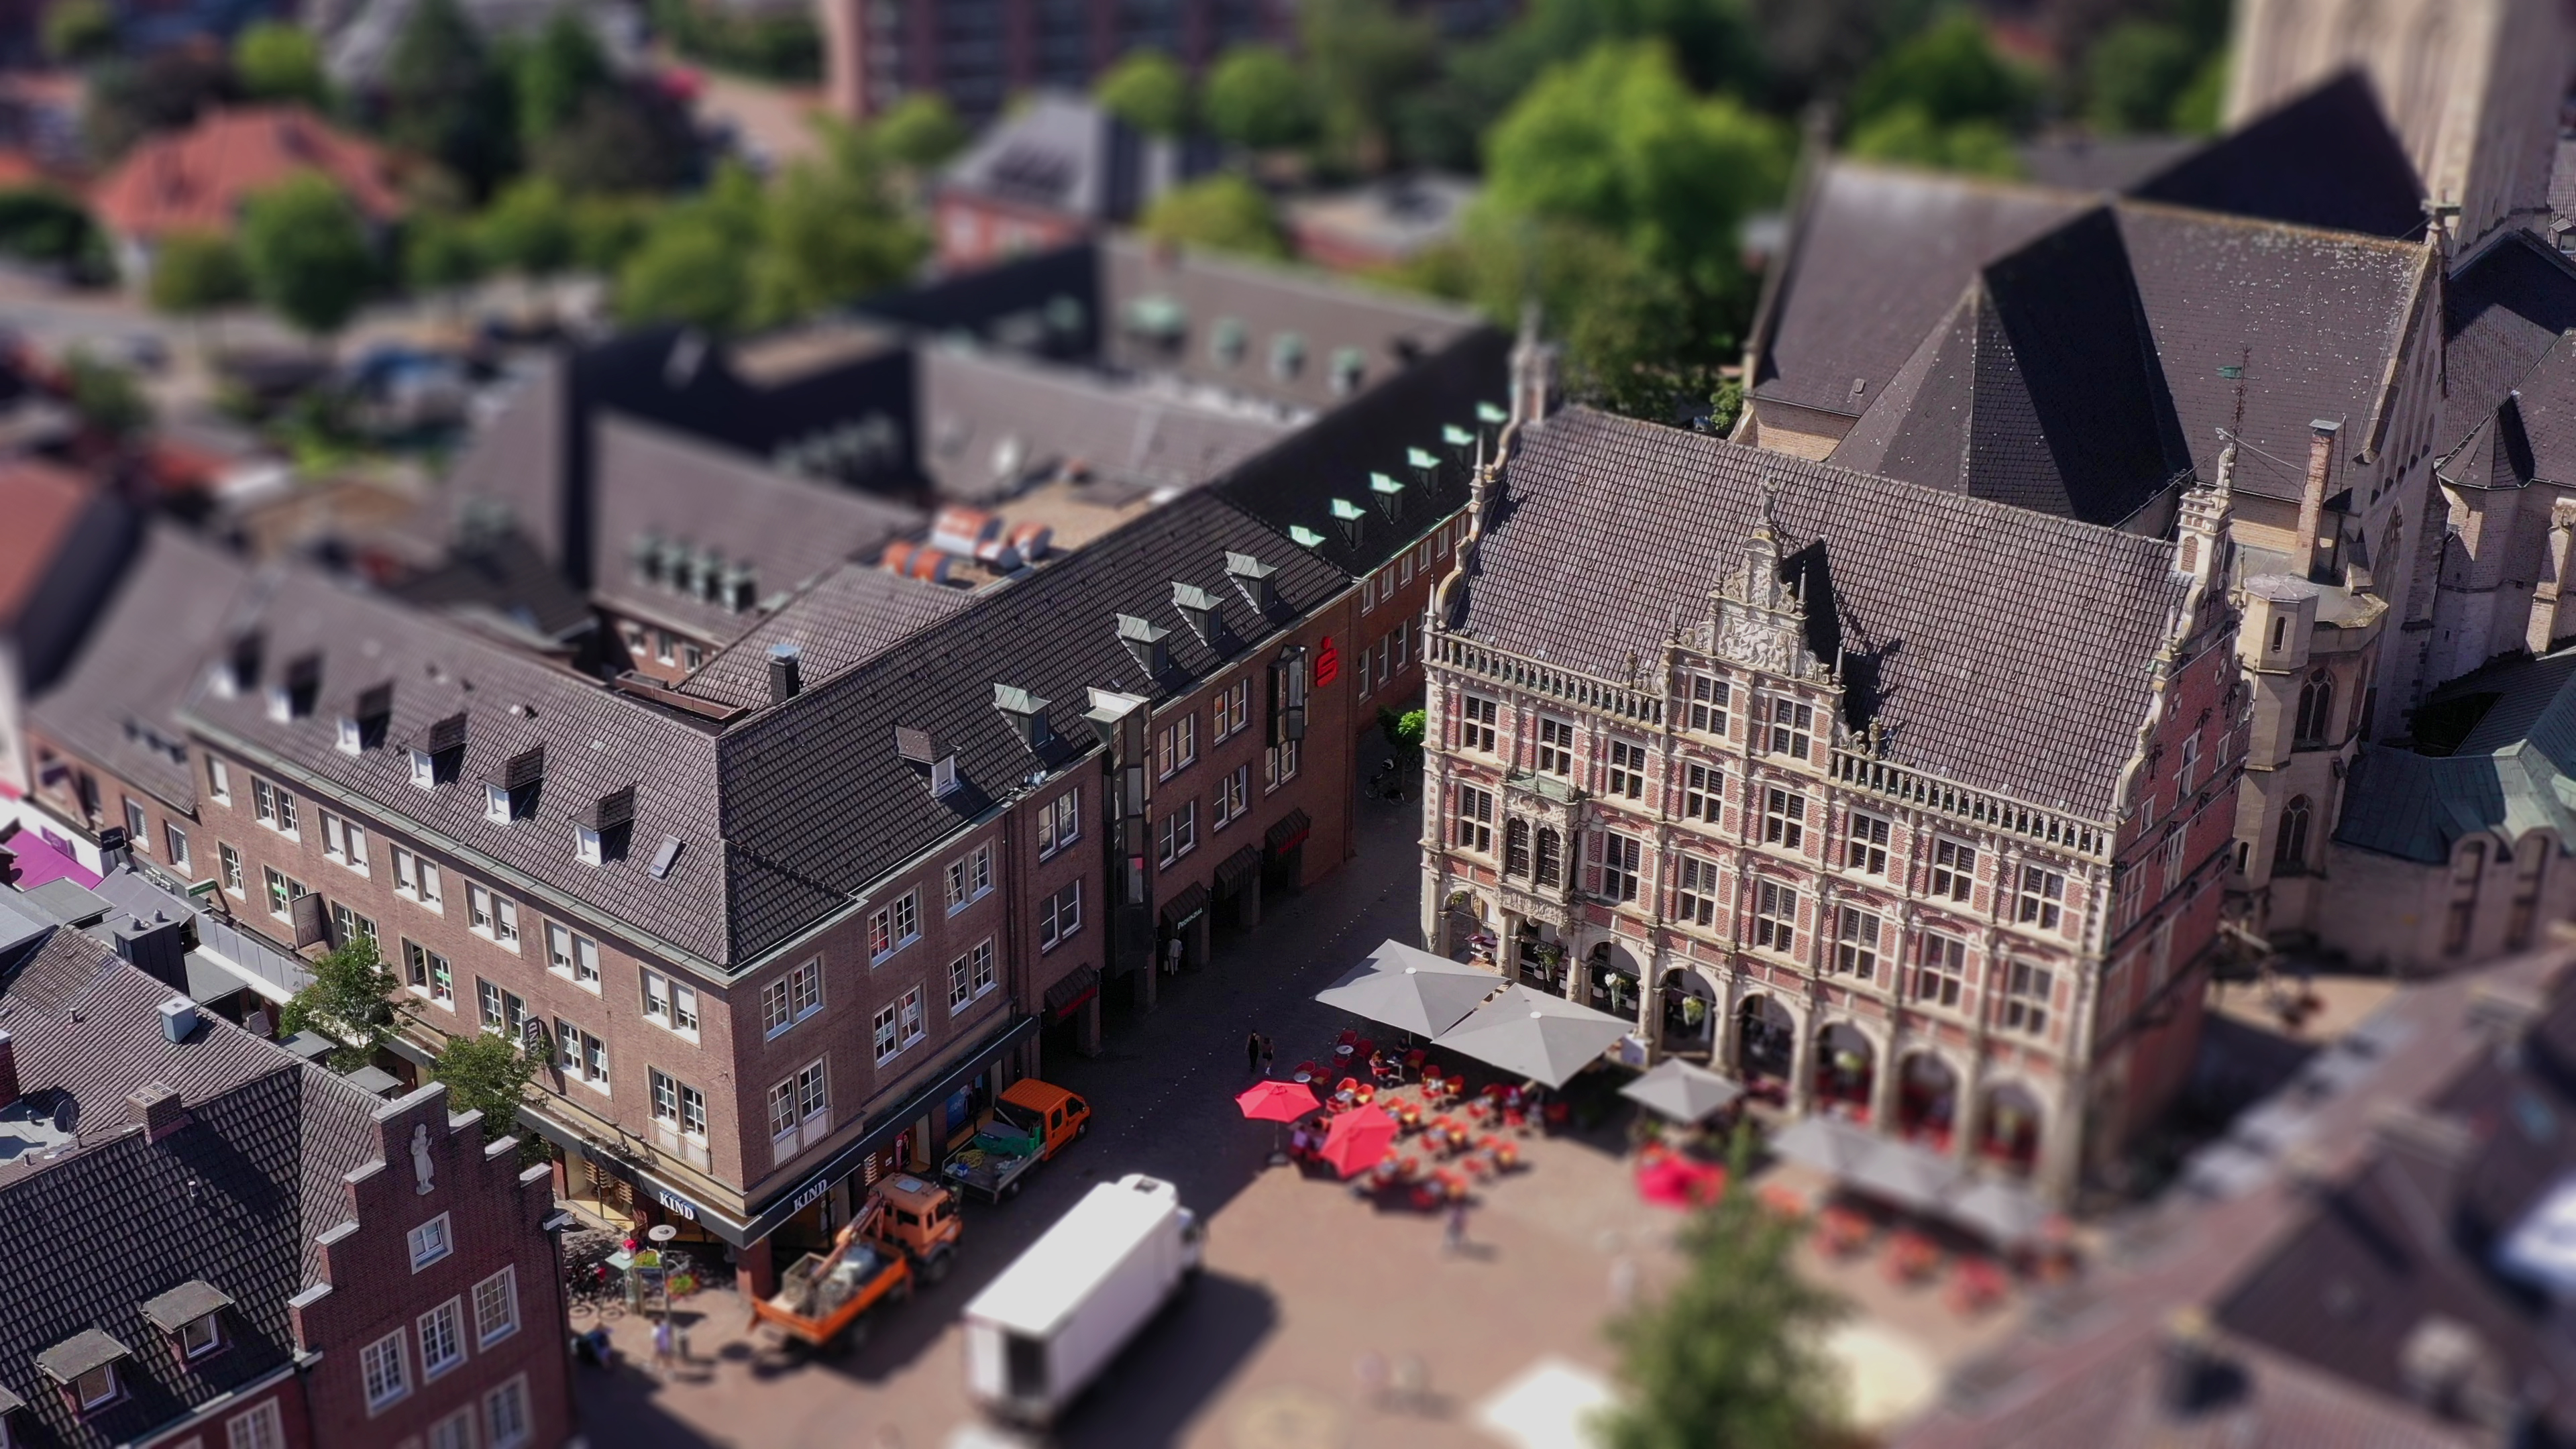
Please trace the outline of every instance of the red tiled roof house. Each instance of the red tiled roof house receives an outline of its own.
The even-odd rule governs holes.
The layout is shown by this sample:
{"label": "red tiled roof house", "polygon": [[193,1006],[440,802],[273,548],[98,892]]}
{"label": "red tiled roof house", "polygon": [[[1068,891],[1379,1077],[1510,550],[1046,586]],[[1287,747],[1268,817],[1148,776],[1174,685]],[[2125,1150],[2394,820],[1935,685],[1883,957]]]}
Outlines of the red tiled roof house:
{"label": "red tiled roof house", "polygon": [[335,129],[301,106],[263,106],[211,112],[187,130],[147,140],[137,146],[92,192],[93,211],[116,241],[122,274],[138,282],[148,276],[154,250],[162,238],[181,231],[230,236],[249,198],[306,171],[322,175],[340,189],[372,224],[382,228],[398,220],[403,208],[394,156],[380,147]]}

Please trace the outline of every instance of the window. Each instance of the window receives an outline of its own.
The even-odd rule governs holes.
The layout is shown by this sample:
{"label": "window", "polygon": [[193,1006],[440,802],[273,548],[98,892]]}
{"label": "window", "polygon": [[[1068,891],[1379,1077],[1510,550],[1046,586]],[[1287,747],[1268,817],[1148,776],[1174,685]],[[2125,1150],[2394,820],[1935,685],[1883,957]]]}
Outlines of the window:
{"label": "window", "polygon": [[532,1431],[525,1377],[519,1375],[489,1392],[484,1399],[488,1449],[517,1449],[531,1437]]}
{"label": "window", "polygon": [[1157,742],[1158,778],[1166,779],[1195,762],[1197,743],[1196,717],[1194,712],[1179,717],[1159,731]]}
{"label": "window", "polygon": [[685,668],[693,672],[703,667],[705,660],[704,650],[701,646],[693,643],[684,645],[683,651]]}
{"label": "window", "polygon": [[1806,799],[1802,793],[1777,787],[1767,787],[1764,794],[1763,841],[1794,852],[1803,849],[1803,824]]}
{"label": "window", "polygon": [[1249,768],[1247,764],[1220,778],[1215,796],[1213,829],[1219,830],[1248,811]]}
{"label": "window", "polygon": [[1295,778],[1298,772],[1300,756],[1300,741],[1293,739],[1285,739],[1269,746],[1264,754],[1265,792],[1273,790]]}
{"label": "window", "polygon": [[1608,794],[1632,800],[1642,799],[1645,787],[1647,752],[1644,746],[1614,740],[1609,743]]}
{"label": "window", "polygon": [[209,755],[206,759],[206,770],[210,795],[219,802],[229,806],[232,802],[229,765],[225,760]]}
{"label": "window", "polygon": [[926,1032],[926,1018],[923,987],[916,986],[905,993],[898,1001],[901,1047],[908,1047],[924,1039]]}
{"label": "window", "polygon": [[245,895],[244,869],[242,857],[237,849],[227,843],[218,842],[221,881],[224,889],[237,897]]}
{"label": "window", "polygon": [[270,912],[279,919],[292,919],[292,901],[310,892],[302,882],[284,876],[273,868],[263,867]]}
{"label": "window", "polygon": [[1754,944],[1759,948],[1786,954],[1794,949],[1798,896],[1795,889],[1772,881],[1764,880],[1757,883],[1755,897]]}
{"label": "window", "polygon": [[175,822],[165,821],[165,847],[168,860],[173,866],[185,869],[191,865],[191,861],[188,838],[183,829]]}
{"label": "window", "polygon": [[678,642],[675,636],[669,630],[656,630],[654,656],[658,663],[669,665],[676,663]]}
{"label": "window", "polygon": [[80,1374],[74,1381],[73,1390],[80,1409],[84,1412],[102,1407],[114,1402],[122,1395],[113,1363]]}
{"label": "window", "polygon": [[411,1271],[417,1272],[449,1255],[452,1250],[448,1214],[441,1213],[411,1230],[408,1235]]}
{"label": "window", "polygon": [[476,1449],[475,1410],[470,1406],[432,1424],[427,1434],[426,1449]]}
{"label": "window", "polygon": [[1197,834],[1197,803],[1192,800],[1164,818],[1158,832],[1159,865],[1168,867],[1195,849]]}
{"label": "window", "polygon": [[297,831],[297,811],[295,798],[285,789],[257,776],[252,776],[255,818],[281,833],[292,835]]}
{"label": "window", "polygon": [[897,1021],[897,1008],[892,1002],[877,1011],[873,1020],[873,1043],[876,1063],[883,1064],[900,1050]]}
{"label": "window", "polygon": [[603,1091],[610,1089],[607,1045],[599,1037],[587,1033],[568,1020],[556,1018],[558,1065],[568,1082],[576,1079]]}
{"label": "window", "polygon": [[2060,924],[2066,883],[2064,874],[2027,864],[2021,867],[2017,917],[2021,923],[2035,925],[2044,930],[2057,930]]}
{"label": "window", "polygon": [[127,796],[123,802],[127,838],[134,848],[148,852],[151,847],[148,825],[148,814],[139,803]]}
{"label": "window", "polygon": [[1504,827],[1503,873],[1508,876],[1527,876],[1530,870],[1529,825],[1524,820],[1508,819]]}
{"label": "window", "polygon": [[519,937],[517,907],[515,903],[478,884],[468,884],[470,929],[515,950]]}
{"label": "window", "polygon": [[644,1016],[669,1030],[693,1036],[700,1027],[694,986],[660,972],[647,969],[640,972]]}
{"label": "window", "polygon": [[435,865],[404,847],[396,846],[391,853],[396,894],[409,897],[432,909],[437,909],[441,903],[439,873]]}
{"label": "window", "polygon": [[439,1004],[452,1008],[454,1003],[454,980],[447,958],[406,937],[400,944],[410,986],[416,992]]}
{"label": "window", "polygon": [[2295,742],[2302,745],[2323,745],[2327,740],[2333,703],[2334,685],[2331,671],[2321,666],[2312,671],[2302,686],[2295,722]]}
{"label": "window", "polygon": [[1722,739],[1727,732],[1730,688],[1727,683],[1705,675],[1688,675],[1687,688],[1689,728],[1694,732]]}
{"label": "window", "polygon": [[944,869],[947,907],[953,913],[991,890],[992,851],[988,843],[980,845],[963,857],[951,863]]}
{"label": "window", "polygon": [[2189,795],[2194,788],[2200,756],[2200,737],[2196,734],[2183,739],[2179,753],[2180,759],[2176,777],[2178,798]]}
{"label": "window", "polygon": [[701,1091],[656,1069],[649,1072],[653,1116],[670,1129],[701,1139],[707,1135],[705,1099]]}
{"label": "window", "polygon": [[281,1414],[276,1400],[271,1399],[229,1419],[226,1426],[227,1449],[286,1449]]}
{"label": "window", "polygon": [[452,1298],[421,1315],[417,1320],[423,1381],[431,1381],[463,1362],[465,1357],[461,1301]]}
{"label": "window", "polygon": [[437,782],[436,760],[429,751],[415,748],[409,751],[410,780],[415,787],[424,790],[433,790]]}
{"label": "window", "polygon": [[1803,760],[1808,758],[1812,725],[1812,706],[1785,698],[1770,701],[1770,716],[1767,746],[1769,753],[1790,756]]}
{"label": "window", "polygon": [[1571,722],[1543,716],[1537,721],[1536,769],[1563,777],[1573,774],[1575,727]]}
{"label": "window", "polygon": [[2298,873],[2305,868],[2311,809],[2309,798],[2303,795],[2292,798],[2284,808],[2276,841],[2275,870],[2286,873]]}
{"label": "window", "polygon": [[1638,897],[1642,842],[1636,839],[1608,832],[1597,832],[1587,836],[1587,848],[1597,856],[1599,879],[1595,894],[1620,903],[1633,901]]}
{"label": "window", "polygon": [[769,1112],[773,1143],[782,1158],[805,1144],[800,1141],[804,1127],[821,1125],[828,1116],[828,1098],[825,1061],[817,1059],[794,1075],[776,1084],[769,1093]]}
{"label": "window", "polygon": [[2188,839],[2187,831],[2177,823],[2162,843],[2161,860],[2164,891],[2169,894],[2179,887],[2186,871]]}
{"label": "window", "polygon": [[869,941],[872,961],[880,961],[917,939],[920,933],[917,891],[907,891],[887,905],[871,913],[869,920]]}
{"label": "window", "polygon": [[1458,748],[1491,755],[1498,751],[1499,701],[1470,695],[1463,698]]}
{"label": "window", "polygon": [[331,906],[335,943],[343,945],[362,937],[372,942],[379,938],[376,923],[370,918],[359,914],[343,903],[333,902]]}
{"label": "window", "polygon": [[509,823],[515,818],[511,791],[501,784],[486,782],[486,819],[495,823]]}
{"label": "window", "polygon": [[1459,848],[1489,855],[1493,848],[1493,795],[1483,789],[1462,784],[1456,787],[1456,843]]}
{"label": "window", "polygon": [[574,827],[576,858],[579,863],[594,866],[602,864],[604,859],[603,837],[600,831],[588,825],[576,823]]}
{"label": "window", "polygon": [[1249,687],[1251,682],[1246,678],[1237,681],[1217,694],[1213,708],[1211,738],[1213,742],[1221,742],[1244,728],[1248,721]]}
{"label": "window", "polygon": [[527,1040],[527,1024],[530,1019],[524,999],[478,977],[478,1000],[481,1023],[486,1030],[503,1033],[524,1045]]}
{"label": "window", "polygon": [[594,992],[598,990],[601,977],[599,950],[596,942],[552,922],[546,922],[545,929],[551,970]]}
{"label": "window", "polygon": [[1970,899],[1975,879],[1977,852],[1974,847],[1947,839],[1937,839],[1935,843],[1929,890],[1934,897],[1964,902]]}
{"label": "window", "polygon": [[1680,922],[1705,928],[1714,926],[1718,905],[1718,869],[1715,863],[1686,856],[1680,858],[1674,915]]}
{"label": "window", "polygon": [[760,993],[764,1033],[772,1037],[819,1009],[821,998],[820,957],[793,968],[788,974],[766,984]]}
{"label": "window", "polygon": [[366,833],[363,827],[327,812],[320,812],[320,819],[323,838],[323,852],[326,857],[362,874],[366,873],[369,864]]}
{"label": "window", "polygon": [[2006,1030],[2036,1036],[2045,1034],[2048,1009],[2053,986],[2052,973],[2047,969],[2015,960],[2009,966],[2003,1012],[2003,1025]]}
{"label": "window", "polygon": [[1714,825],[1721,823],[1723,772],[1719,767],[1691,764],[1686,766],[1683,814],[1685,818]]}
{"label": "window", "polygon": [[181,1324],[177,1334],[177,1342],[184,1359],[195,1359],[215,1350],[221,1343],[218,1314],[209,1313]]}
{"label": "window", "polygon": [[366,1346],[361,1351],[362,1376],[369,1412],[373,1414],[405,1397],[410,1390],[403,1332],[398,1330]]}
{"label": "window", "polygon": [[1048,896],[1042,904],[1040,923],[1040,944],[1042,951],[1050,949],[1077,933],[1081,924],[1081,881],[1077,879],[1059,891]]}
{"label": "window", "polygon": [[1831,969],[1837,974],[1851,976],[1863,981],[1874,981],[1881,921],[1877,915],[1851,906],[1845,906],[1839,909]]}
{"label": "window", "polygon": [[1079,807],[1080,791],[1078,787],[1068,790],[1039,809],[1038,844],[1039,856],[1042,860],[1079,838]]}
{"label": "window", "polygon": [[1563,877],[1562,843],[1560,835],[1553,827],[1541,826],[1536,833],[1536,858],[1533,879],[1537,885],[1554,888],[1560,885]]}
{"label": "window", "polygon": [[1955,1007],[1959,1004],[1966,977],[1966,942],[1960,939],[1927,931],[1921,938],[1912,999],[1919,1004],[1935,1004],[1945,1007]]}
{"label": "window", "polygon": [[992,988],[996,981],[992,943],[988,938],[950,963],[948,1003],[951,1013],[957,1012]]}
{"label": "window", "polygon": [[1850,817],[1846,846],[1846,868],[1883,877],[1888,868],[1888,847],[1892,823],[1883,817],[1854,812]]}

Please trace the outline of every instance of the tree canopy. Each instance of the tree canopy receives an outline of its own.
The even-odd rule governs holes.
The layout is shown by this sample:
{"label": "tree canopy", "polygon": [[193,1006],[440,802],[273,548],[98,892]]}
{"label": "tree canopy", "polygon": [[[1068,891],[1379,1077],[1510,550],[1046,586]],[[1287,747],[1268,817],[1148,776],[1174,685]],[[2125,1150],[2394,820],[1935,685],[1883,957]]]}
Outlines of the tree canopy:
{"label": "tree canopy", "polygon": [[1392,157],[1393,129],[1405,95],[1435,74],[1437,36],[1429,20],[1400,13],[1389,0],[1307,0],[1298,9],[1298,30],[1320,112],[1321,131],[1327,148],[1337,160],[1365,171],[1380,170]]}
{"label": "tree canopy", "polygon": [[1285,53],[1271,46],[1247,45],[1226,51],[1208,75],[1202,103],[1210,128],[1221,138],[1251,150],[1268,150],[1305,143],[1315,134],[1314,104],[1305,77]]}
{"label": "tree canopy", "polygon": [[758,209],[759,248],[752,261],[752,285],[742,322],[753,327],[775,325],[891,287],[907,278],[928,251],[928,238],[893,202],[883,163],[868,136],[846,130],[830,136],[825,158],[792,166],[772,184]]}
{"label": "tree canopy", "polygon": [[521,143],[531,151],[569,125],[597,95],[612,88],[615,80],[590,26],[571,8],[557,8],[534,38],[517,51],[511,69]]}
{"label": "tree canopy", "polygon": [[377,279],[376,257],[365,221],[339,189],[317,174],[305,173],[249,198],[240,228],[240,250],[255,293],[263,304],[309,335],[336,333],[356,312]]}
{"label": "tree canopy", "polygon": [[465,182],[475,195],[484,195],[517,167],[517,118],[513,77],[493,61],[477,29],[454,0],[418,0],[405,20],[387,58],[384,82],[385,129],[398,147],[433,158]]}
{"label": "tree canopy", "polygon": [[308,30],[285,22],[263,20],[245,27],[235,40],[232,53],[233,68],[242,93],[249,99],[278,102],[296,102],[319,108],[329,105],[330,91],[318,43]]}
{"label": "tree canopy", "polygon": [[2133,19],[2112,28],[2095,45],[2086,59],[2089,100],[2086,119],[2097,132],[2113,134],[2162,132],[2172,127],[2177,106],[2202,69],[2202,57],[2191,36],[2178,26]]}
{"label": "tree canopy", "polygon": [[1288,251],[1266,195],[1249,180],[1231,173],[1219,173],[1169,191],[1155,200],[1138,223],[1141,234],[1158,241],[1267,258],[1284,258]]}
{"label": "tree canopy", "polygon": [[486,264],[473,225],[465,218],[435,213],[414,216],[404,230],[402,255],[403,284],[414,291],[434,293],[461,287],[483,276]]}
{"label": "tree canopy", "polygon": [[356,935],[312,963],[313,981],[289,999],[281,1014],[280,1027],[286,1032],[316,1031],[339,1045],[333,1064],[345,1068],[363,1065],[389,1041],[399,1027],[402,1012],[399,979],[381,960],[374,939],[364,935]]}
{"label": "tree canopy", "polygon": [[945,100],[932,92],[917,92],[905,97],[872,123],[871,130],[876,146],[889,162],[919,171],[939,166],[967,146],[969,134]]}
{"label": "tree canopy", "polygon": [[213,234],[182,232],[164,236],[157,245],[147,288],[150,305],[157,311],[180,316],[196,316],[251,299],[250,281],[240,252],[230,240]]}
{"label": "tree canopy", "polygon": [[1918,108],[1935,126],[1981,121],[2009,127],[2025,122],[2039,102],[2039,79],[1995,52],[1979,19],[1962,8],[1891,49],[1854,84],[1848,111],[1856,126],[1908,106]]}
{"label": "tree canopy", "polygon": [[475,243],[482,257],[495,267],[532,276],[546,276],[561,270],[572,260],[575,250],[570,206],[561,188],[543,176],[519,179],[498,194],[475,223]]}
{"label": "tree canopy", "polygon": [[487,1143],[509,1136],[517,1130],[519,1106],[539,1064],[508,1036],[488,1032],[452,1037],[437,1057],[431,1071],[432,1079],[447,1086],[451,1112],[477,1111],[482,1114],[481,1131]]}
{"label": "tree canopy", "polygon": [[65,359],[71,405],[86,426],[112,441],[123,442],[141,433],[152,424],[153,407],[129,369],[98,360],[77,347]]}
{"label": "tree canopy", "polygon": [[46,54],[61,65],[76,66],[109,57],[116,52],[120,29],[113,7],[105,0],[62,0],[44,15],[43,41]]}
{"label": "tree canopy", "polygon": [[1129,53],[1099,78],[1094,87],[1095,98],[1106,111],[1149,135],[1176,136],[1186,130],[1190,121],[1190,83],[1176,61],[1158,51],[1140,50]]}

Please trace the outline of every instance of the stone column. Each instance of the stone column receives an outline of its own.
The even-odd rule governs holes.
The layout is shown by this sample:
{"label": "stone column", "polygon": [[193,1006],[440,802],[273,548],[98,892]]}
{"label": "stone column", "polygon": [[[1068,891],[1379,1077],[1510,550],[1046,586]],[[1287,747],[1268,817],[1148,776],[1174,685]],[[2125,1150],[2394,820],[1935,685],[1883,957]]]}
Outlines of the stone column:
{"label": "stone column", "polygon": [[1805,1020],[1794,1025],[1790,1093],[1790,1104],[1796,1116],[1804,1116],[1813,1111],[1815,1104],[1814,1082],[1821,1046],[1819,1022],[1811,1001]]}
{"label": "stone column", "polygon": [[765,1238],[742,1247],[736,1254],[737,1289],[746,1299],[766,1299],[777,1291],[777,1281],[770,1241]]}
{"label": "stone column", "polygon": [[1899,1059],[1901,1053],[1895,1030],[1891,1027],[1888,1042],[1874,1049],[1875,1060],[1870,1095],[1870,1110],[1873,1128],[1883,1136],[1895,1133],[1898,1101]]}

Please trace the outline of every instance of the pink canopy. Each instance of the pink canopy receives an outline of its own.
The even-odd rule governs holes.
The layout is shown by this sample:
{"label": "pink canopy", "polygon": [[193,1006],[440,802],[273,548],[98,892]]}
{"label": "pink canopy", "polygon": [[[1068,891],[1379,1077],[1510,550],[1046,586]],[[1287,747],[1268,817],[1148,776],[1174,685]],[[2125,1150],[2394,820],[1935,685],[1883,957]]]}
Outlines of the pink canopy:
{"label": "pink canopy", "polygon": [[1312,1089],[1306,1085],[1289,1082],[1265,1080],[1235,1098],[1245,1118],[1258,1121],[1293,1122],[1314,1112],[1319,1105]]}
{"label": "pink canopy", "polygon": [[1386,1155],[1398,1135],[1398,1123],[1380,1108],[1372,1105],[1341,1113],[1333,1121],[1320,1155],[1345,1179],[1377,1165]]}

